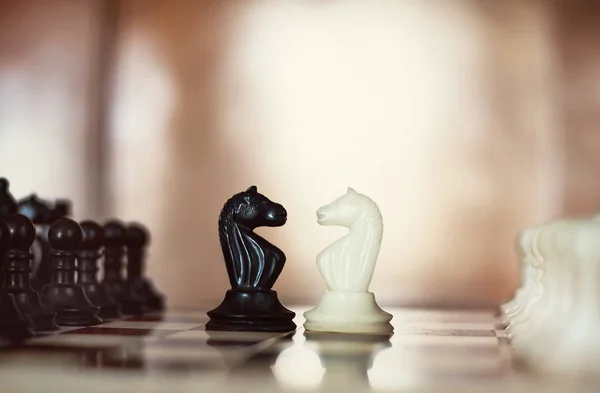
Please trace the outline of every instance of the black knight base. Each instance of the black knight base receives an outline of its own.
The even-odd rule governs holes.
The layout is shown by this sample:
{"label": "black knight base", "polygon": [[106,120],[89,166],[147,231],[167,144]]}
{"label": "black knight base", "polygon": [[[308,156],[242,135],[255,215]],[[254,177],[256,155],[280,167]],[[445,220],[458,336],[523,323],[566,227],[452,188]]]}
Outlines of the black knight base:
{"label": "black knight base", "polygon": [[296,326],[293,320],[295,313],[285,308],[280,302],[275,291],[271,289],[284,267],[286,257],[283,251],[252,231],[258,227],[281,227],[287,222],[287,212],[283,206],[270,200],[258,192],[256,187],[252,186],[245,191],[235,195],[226,202],[219,217],[219,238],[231,287],[222,303],[215,309],[208,312],[210,320],[206,325],[206,330],[286,332],[295,330]]}

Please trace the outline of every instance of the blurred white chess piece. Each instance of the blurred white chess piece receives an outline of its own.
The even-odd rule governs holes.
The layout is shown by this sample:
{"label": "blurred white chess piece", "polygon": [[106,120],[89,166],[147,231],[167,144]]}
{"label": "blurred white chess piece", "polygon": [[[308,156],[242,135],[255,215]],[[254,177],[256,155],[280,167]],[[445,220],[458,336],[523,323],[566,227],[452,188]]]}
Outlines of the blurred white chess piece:
{"label": "blurred white chess piece", "polygon": [[542,296],[543,290],[542,284],[543,272],[541,265],[543,259],[536,247],[538,227],[532,229],[529,235],[526,239],[528,241],[523,245],[525,255],[524,262],[530,265],[532,270],[531,277],[531,289],[529,290],[520,307],[508,314],[504,322],[507,325],[506,332],[510,338],[512,335],[512,330],[521,323],[527,320],[532,309]]}
{"label": "blurred white chess piece", "polygon": [[501,306],[505,320],[508,315],[513,314],[523,307],[524,303],[531,294],[532,288],[534,286],[533,279],[533,268],[528,257],[530,253],[530,239],[534,229],[529,228],[520,232],[517,239],[515,247],[517,256],[518,256],[521,268],[520,286],[516,292],[514,298],[505,304]]}
{"label": "blurred white chess piece", "polygon": [[[564,229],[561,236],[555,238],[555,246],[560,247],[560,262],[568,267],[571,277],[559,277],[566,280],[567,285],[559,289],[558,296],[569,298],[571,306],[568,312],[557,313],[552,323],[559,324],[531,344],[536,356],[529,356],[530,364],[533,368],[555,374],[581,375],[586,374],[600,375],[600,241],[600,224],[597,220],[577,221]],[[552,313],[556,310],[548,310]]]}
{"label": "blurred white chess piece", "polygon": [[353,333],[390,333],[394,330],[389,322],[392,318],[391,314],[384,311],[377,305],[374,294],[368,291],[378,256],[383,235],[383,220],[377,205],[368,197],[348,188],[347,193],[317,211],[317,222],[324,226],[341,226],[349,228],[350,232],[327,247],[317,257],[317,265],[328,290],[317,307],[305,313],[306,322],[304,328],[310,331]]}
{"label": "blurred white chess piece", "polygon": [[573,229],[579,225],[582,221],[566,220],[550,222],[539,229],[537,237],[537,247],[544,258],[543,265],[544,272],[543,281],[543,295],[532,310],[527,321],[513,329],[514,336],[513,345],[526,357],[531,359],[540,355],[544,349],[552,346],[556,339],[556,335],[565,323],[569,323],[568,313],[572,308],[572,293],[571,280],[572,262],[568,257],[573,241]]}

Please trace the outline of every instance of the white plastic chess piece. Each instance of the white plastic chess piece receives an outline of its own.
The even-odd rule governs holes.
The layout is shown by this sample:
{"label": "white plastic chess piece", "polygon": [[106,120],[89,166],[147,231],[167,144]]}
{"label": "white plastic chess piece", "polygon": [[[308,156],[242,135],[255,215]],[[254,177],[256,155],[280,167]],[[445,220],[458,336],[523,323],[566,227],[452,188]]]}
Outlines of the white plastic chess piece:
{"label": "white plastic chess piece", "polygon": [[317,222],[324,226],[341,226],[349,228],[350,232],[327,247],[317,257],[317,265],[328,290],[317,307],[305,313],[305,329],[311,331],[351,333],[390,333],[394,330],[390,323],[392,315],[382,310],[377,304],[373,293],[368,291],[380,249],[383,233],[383,220],[378,206],[368,197],[348,188],[347,193],[317,211]]}
{"label": "white plastic chess piece", "polygon": [[543,257],[539,251],[537,245],[537,241],[538,233],[541,227],[537,227],[532,230],[531,234],[528,238],[528,247],[526,247],[527,256],[526,259],[531,265],[533,269],[532,280],[532,287],[529,295],[524,301],[522,307],[511,314],[507,315],[507,319],[506,322],[508,326],[506,329],[507,336],[512,339],[513,335],[513,330],[518,327],[518,325],[527,321],[532,310],[535,306],[542,296],[543,290],[542,282],[544,273],[542,266],[543,261]]}
{"label": "white plastic chess piece", "polygon": [[505,318],[509,315],[514,313],[524,306],[523,305],[532,290],[533,285],[533,267],[528,259],[530,238],[533,232],[533,229],[529,228],[520,232],[517,237],[516,246],[516,252],[519,258],[521,269],[521,281],[520,286],[516,292],[514,298],[505,304],[501,306]]}
{"label": "white plastic chess piece", "polygon": [[600,241],[600,223],[596,220],[591,220],[572,227],[569,241],[570,249],[565,252],[565,259],[569,261],[573,279],[571,289],[573,306],[567,318],[563,318],[559,332],[551,338],[549,333],[545,342],[546,348],[543,356],[539,357],[531,365],[541,370],[553,373],[576,375],[585,374],[600,375]]}
{"label": "white plastic chess piece", "polygon": [[568,314],[572,307],[572,290],[570,276],[571,261],[568,256],[573,242],[573,229],[580,225],[581,221],[565,220],[552,222],[540,228],[537,238],[537,246],[544,259],[543,295],[532,310],[527,321],[514,329],[513,345],[523,357],[531,359],[540,355],[540,350],[552,345],[555,340],[549,333],[559,331],[562,324],[568,323]]}

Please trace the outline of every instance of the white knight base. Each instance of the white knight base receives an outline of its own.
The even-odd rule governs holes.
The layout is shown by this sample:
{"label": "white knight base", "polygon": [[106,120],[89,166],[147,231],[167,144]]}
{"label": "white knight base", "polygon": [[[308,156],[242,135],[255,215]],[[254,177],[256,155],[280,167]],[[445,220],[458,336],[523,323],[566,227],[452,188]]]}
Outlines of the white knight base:
{"label": "white knight base", "polygon": [[393,328],[390,323],[392,315],[382,310],[377,304],[373,293],[369,292],[358,292],[328,291],[324,295],[319,305],[315,308],[309,311],[304,314],[306,320],[304,327],[307,331],[341,333],[351,333],[366,334],[389,333],[393,333]]}

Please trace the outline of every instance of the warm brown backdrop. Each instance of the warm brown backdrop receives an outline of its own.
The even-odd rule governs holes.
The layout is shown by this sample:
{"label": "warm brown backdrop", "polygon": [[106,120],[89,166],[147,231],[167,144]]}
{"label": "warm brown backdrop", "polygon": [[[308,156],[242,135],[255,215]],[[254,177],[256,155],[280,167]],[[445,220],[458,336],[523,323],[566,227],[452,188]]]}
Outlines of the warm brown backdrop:
{"label": "warm brown backdrop", "polygon": [[600,7],[593,1],[399,1],[395,2],[333,1],[157,1],[16,0],[0,2],[0,164],[18,197],[35,190],[44,197],[72,196],[77,219],[115,216],[146,221],[153,233],[153,246],[149,272],[174,307],[218,303],[227,285],[216,233],[216,218],[225,199],[252,184],[287,207],[291,218],[285,227],[261,231],[287,252],[288,263],[276,287],[286,303],[313,303],[324,289],[314,264],[314,255],[343,232],[316,226],[314,212],[351,186],[377,200],[385,217],[386,233],[372,288],[382,303],[474,305],[497,304],[510,296],[518,280],[512,245],[515,234],[521,227],[568,214],[589,215],[600,206],[599,154],[600,58]]}

